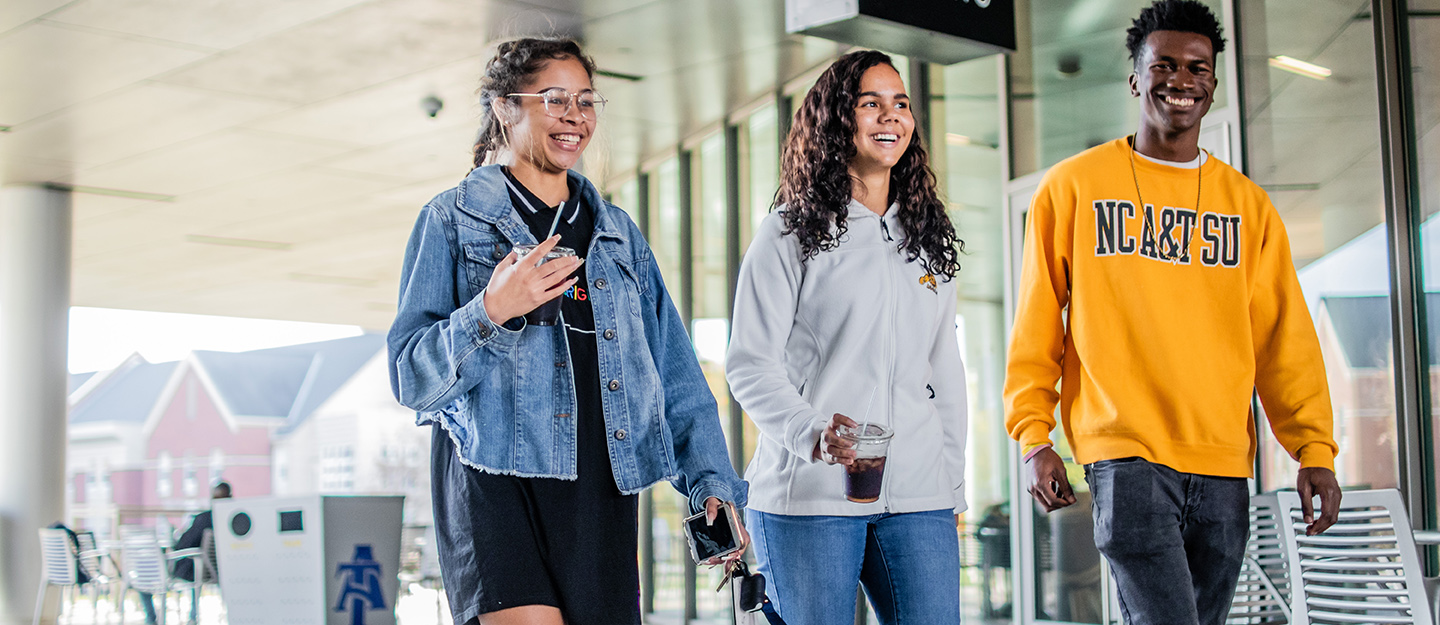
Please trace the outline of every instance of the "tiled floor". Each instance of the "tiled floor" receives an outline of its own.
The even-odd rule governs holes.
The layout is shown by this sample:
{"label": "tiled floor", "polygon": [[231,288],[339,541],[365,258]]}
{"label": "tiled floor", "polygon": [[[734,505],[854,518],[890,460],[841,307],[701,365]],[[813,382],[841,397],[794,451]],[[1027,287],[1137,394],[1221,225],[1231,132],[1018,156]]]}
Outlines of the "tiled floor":
{"label": "tiled floor", "polygon": [[[397,606],[398,625],[450,625],[449,609],[439,592],[412,584],[402,593]],[[122,623],[114,602],[107,598],[94,602],[90,596],[78,595],[72,601],[67,592],[58,625],[114,625]],[[220,595],[209,588],[201,597],[199,625],[227,625],[224,608]],[[169,597],[165,622],[171,625],[187,625],[189,599],[177,593]],[[125,604],[123,624],[143,625],[143,614],[132,592]],[[683,622],[677,611],[655,613],[646,618],[647,625],[679,625]],[[729,618],[712,618],[690,621],[694,625],[729,625]],[[967,616],[966,625],[1009,625],[1009,621],[990,621]]]}

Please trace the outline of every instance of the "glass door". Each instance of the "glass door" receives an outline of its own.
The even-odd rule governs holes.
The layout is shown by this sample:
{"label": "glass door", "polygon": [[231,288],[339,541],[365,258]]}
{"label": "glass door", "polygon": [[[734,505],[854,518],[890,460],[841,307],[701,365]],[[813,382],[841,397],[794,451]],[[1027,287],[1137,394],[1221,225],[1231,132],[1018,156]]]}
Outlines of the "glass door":
{"label": "glass door", "polygon": [[[1073,454],[1062,430],[1058,426],[1051,436],[1057,451],[1064,460],[1077,501],[1074,505],[1046,514],[1029,495],[1027,468],[1021,464],[1018,450],[1012,441],[1012,502],[1016,514],[1012,514],[1013,552],[1017,554],[1014,585],[1018,590],[1018,623],[1067,623],[1099,625],[1111,622],[1108,597],[1111,593],[1108,571],[1094,544],[1089,490],[1084,479],[1082,466],[1073,462]],[[1010,182],[1006,200],[1007,280],[1006,317],[1013,320],[1014,304],[1023,251],[1024,225],[1031,199],[1044,172],[1041,171]]]}

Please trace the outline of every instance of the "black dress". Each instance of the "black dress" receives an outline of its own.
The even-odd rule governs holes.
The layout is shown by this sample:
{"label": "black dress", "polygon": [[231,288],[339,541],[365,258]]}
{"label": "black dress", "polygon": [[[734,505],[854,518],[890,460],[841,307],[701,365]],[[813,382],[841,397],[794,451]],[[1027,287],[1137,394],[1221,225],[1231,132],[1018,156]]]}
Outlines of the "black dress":
{"label": "black dress", "polygon": [[[561,311],[569,346],[577,403],[577,481],[488,474],[461,463],[449,434],[438,424],[433,426],[431,479],[437,541],[443,579],[456,625],[465,625],[481,614],[524,605],[543,605],[559,607],[568,625],[640,624],[637,548],[637,496],[620,494],[611,469],[604,423],[593,314],[582,264],[576,285],[562,296]],[[595,208],[582,203],[579,191],[572,186],[569,199],[560,206],[559,244],[586,256],[593,230]],[[556,214],[506,171],[512,203],[537,240],[543,240]]]}

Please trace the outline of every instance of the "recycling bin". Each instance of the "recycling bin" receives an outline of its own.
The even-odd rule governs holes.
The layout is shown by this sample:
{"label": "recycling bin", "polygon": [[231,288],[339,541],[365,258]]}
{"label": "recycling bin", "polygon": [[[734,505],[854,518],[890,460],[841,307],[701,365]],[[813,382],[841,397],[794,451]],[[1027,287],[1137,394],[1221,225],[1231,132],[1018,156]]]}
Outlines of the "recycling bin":
{"label": "recycling bin", "polygon": [[399,587],[398,576],[403,496],[317,496],[215,500],[213,516],[220,584],[230,625],[396,625],[395,610]]}

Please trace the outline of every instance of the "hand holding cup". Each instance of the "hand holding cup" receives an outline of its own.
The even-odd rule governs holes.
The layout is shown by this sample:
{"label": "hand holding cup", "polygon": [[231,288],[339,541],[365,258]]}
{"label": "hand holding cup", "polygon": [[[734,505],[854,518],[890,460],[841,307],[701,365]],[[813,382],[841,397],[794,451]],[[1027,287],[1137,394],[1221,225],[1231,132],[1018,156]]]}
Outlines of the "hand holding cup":
{"label": "hand holding cup", "polygon": [[814,457],[829,464],[835,464],[848,465],[853,463],[856,456],[855,445],[854,441],[841,436],[839,432],[839,428],[856,428],[860,425],[852,419],[840,413],[835,413],[822,433],[815,450]]}
{"label": "hand holding cup", "polygon": [[558,297],[578,281],[578,277],[570,277],[584,260],[573,256],[547,262],[543,262],[547,255],[560,242],[559,234],[540,242],[523,260],[513,250],[498,263],[485,290],[483,303],[486,313],[494,323],[500,324],[527,313]]}

